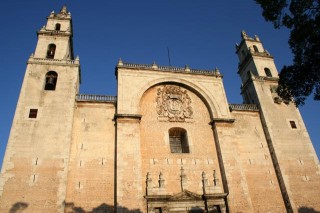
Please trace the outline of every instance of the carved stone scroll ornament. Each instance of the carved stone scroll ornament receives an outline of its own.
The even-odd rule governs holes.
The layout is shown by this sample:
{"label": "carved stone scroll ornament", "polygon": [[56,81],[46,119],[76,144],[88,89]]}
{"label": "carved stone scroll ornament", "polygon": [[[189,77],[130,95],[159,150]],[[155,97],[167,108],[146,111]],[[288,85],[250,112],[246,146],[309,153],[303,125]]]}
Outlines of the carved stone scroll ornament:
{"label": "carved stone scroll ornament", "polygon": [[157,117],[161,120],[165,120],[173,122],[183,122],[187,119],[191,119],[193,115],[193,110],[191,106],[191,100],[188,94],[187,95],[187,90],[185,90],[178,86],[172,85],[166,85],[161,88],[158,88],[157,93],[157,113],[159,117]]}

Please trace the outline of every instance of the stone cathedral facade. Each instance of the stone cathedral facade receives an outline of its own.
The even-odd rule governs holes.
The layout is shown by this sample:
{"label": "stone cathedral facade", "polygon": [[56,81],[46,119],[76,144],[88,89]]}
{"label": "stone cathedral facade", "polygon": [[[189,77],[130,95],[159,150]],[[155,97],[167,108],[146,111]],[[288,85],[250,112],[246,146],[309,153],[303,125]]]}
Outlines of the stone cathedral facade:
{"label": "stone cathedral facade", "polygon": [[266,51],[258,37],[251,38],[245,32],[241,32],[242,40],[235,48],[240,62],[238,72],[242,82],[241,92],[245,104],[228,104],[222,80],[222,74],[217,70],[203,70],[184,68],[126,63],[120,60],[116,66],[117,86],[117,97],[79,94],[80,78],[80,59],[74,57],[71,15],[64,6],[58,14],[53,12],[48,16],[46,25],[38,31],[38,41],[34,53],[29,57],[1,172],[0,187],[0,212],[147,212],[151,213],[174,212],[320,212],[320,174],[318,160],[299,111],[292,102],[283,102],[276,94],[278,75],[272,55]]}

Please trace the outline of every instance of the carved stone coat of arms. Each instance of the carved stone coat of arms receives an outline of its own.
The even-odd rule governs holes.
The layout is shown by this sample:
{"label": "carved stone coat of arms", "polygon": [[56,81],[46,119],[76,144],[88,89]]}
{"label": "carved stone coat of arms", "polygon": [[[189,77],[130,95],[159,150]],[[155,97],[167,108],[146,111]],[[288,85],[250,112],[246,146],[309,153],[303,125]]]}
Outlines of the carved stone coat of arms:
{"label": "carved stone coat of arms", "polygon": [[163,121],[182,122],[186,121],[186,119],[191,119],[193,115],[193,110],[191,106],[191,100],[188,94],[187,95],[187,90],[181,88],[181,87],[173,85],[166,85],[161,88],[158,88],[157,93],[157,100],[156,98],[157,104],[157,110],[158,118]]}

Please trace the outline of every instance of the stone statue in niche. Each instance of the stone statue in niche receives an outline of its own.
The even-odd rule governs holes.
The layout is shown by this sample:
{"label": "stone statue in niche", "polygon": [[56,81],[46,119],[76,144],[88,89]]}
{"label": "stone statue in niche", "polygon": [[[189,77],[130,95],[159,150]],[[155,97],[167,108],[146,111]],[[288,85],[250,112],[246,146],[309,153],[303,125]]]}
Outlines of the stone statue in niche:
{"label": "stone statue in niche", "polygon": [[172,85],[166,85],[161,88],[158,88],[156,102],[157,100],[157,114],[159,115],[159,119],[164,121],[179,122],[183,122],[187,120],[185,119],[191,119],[193,115],[193,110],[191,106],[191,100],[188,94],[187,95],[187,90],[185,90],[178,86]]}

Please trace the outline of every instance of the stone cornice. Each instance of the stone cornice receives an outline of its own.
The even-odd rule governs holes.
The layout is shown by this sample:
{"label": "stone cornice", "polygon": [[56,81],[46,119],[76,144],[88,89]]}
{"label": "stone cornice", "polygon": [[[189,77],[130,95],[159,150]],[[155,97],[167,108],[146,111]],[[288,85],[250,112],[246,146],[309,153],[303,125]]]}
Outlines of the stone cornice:
{"label": "stone cornice", "polygon": [[243,90],[245,90],[248,85],[254,81],[261,82],[269,82],[278,83],[279,79],[278,77],[274,77],[260,76],[254,75],[251,73],[250,79],[249,77],[241,87],[241,94]]}
{"label": "stone cornice", "polygon": [[168,72],[183,73],[188,74],[203,75],[214,76],[222,78],[224,76],[222,75],[221,75],[218,69],[212,70],[206,70],[196,69],[192,69],[187,66],[185,68],[169,66],[159,66],[154,63],[155,64],[139,64],[129,63],[125,63],[121,61],[118,64],[116,67],[116,71],[117,73],[117,69],[122,68],[137,70],[151,70],[164,72]]}
{"label": "stone cornice", "polygon": [[115,114],[114,117],[116,119],[122,118],[127,119],[134,119],[141,120],[142,115],[138,114]]}
{"label": "stone cornice", "polygon": [[35,58],[32,56],[30,56],[27,62],[27,64],[39,64],[50,65],[54,65],[71,66],[80,67],[80,63],[79,60],[72,60],[66,59],[62,60],[56,59],[36,58]]}
{"label": "stone cornice", "polygon": [[210,121],[210,125],[212,125],[216,123],[234,123],[235,119],[231,118],[215,118]]}
{"label": "stone cornice", "polygon": [[228,193],[217,193],[215,194],[205,194],[203,195],[206,200],[213,199],[222,199],[227,197],[228,195]]}
{"label": "stone cornice", "polygon": [[248,50],[248,53],[245,58],[242,62],[238,64],[238,75],[241,71],[245,70],[244,67],[246,67],[246,66],[250,60],[251,59],[253,59],[253,57],[261,57],[273,59],[273,56],[268,53],[267,51],[261,52],[256,52],[252,50]]}
{"label": "stone cornice", "polygon": [[64,16],[66,17],[54,15],[51,15],[47,17],[47,19],[51,19],[64,20],[71,20],[71,15],[69,16]]}
{"label": "stone cornice", "polygon": [[72,33],[69,31],[64,31],[48,30],[42,30],[42,29],[38,31],[37,32],[38,37],[40,35],[55,36],[65,37],[69,37],[71,36],[72,38]]}

